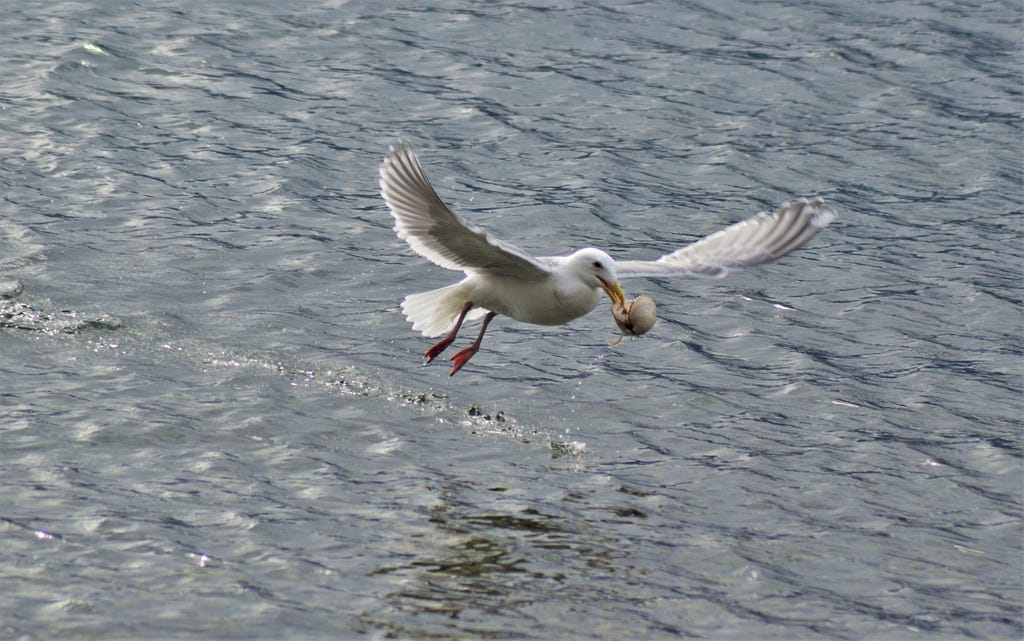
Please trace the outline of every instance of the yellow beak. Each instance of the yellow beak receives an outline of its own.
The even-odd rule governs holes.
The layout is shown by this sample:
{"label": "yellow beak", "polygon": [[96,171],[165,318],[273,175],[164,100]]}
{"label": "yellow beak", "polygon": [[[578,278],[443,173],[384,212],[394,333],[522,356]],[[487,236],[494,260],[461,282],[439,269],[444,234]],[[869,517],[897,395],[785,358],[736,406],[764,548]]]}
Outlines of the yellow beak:
{"label": "yellow beak", "polygon": [[599,278],[602,287],[614,304],[625,305],[626,301],[624,292],[618,282],[611,284],[603,279]]}

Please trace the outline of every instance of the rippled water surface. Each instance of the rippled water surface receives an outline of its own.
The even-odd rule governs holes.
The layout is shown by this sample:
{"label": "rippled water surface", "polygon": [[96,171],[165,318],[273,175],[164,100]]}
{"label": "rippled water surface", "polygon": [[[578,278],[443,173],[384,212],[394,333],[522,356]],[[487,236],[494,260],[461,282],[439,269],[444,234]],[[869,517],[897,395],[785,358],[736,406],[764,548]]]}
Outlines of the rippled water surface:
{"label": "rippled water surface", "polygon": [[[8,3],[0,75],[0,509],[0,634],[3,638],[796,639],[1012,639],[1023,635],[1021,537],[1022,30],[1020,4],[656,2],[616,3],[431,3],[419,10],[378,2]],[[617,332],[605,307],[562,328],[537,328],[498,318],[478,355],[453,379],[444,363],[419,366],[429,340],[413,333],[397,307],[406,294],[450,283],[457,275],[428,264],[397,239],[377,188],[377,168],[389,144],[402,137],[415,144],[442,197],[461,213],[533,253],[558,255],[592,243],[619,257],[651,258],[789,198],[823,194],[841,217],[806,247],[776,264],[714,280],[623,281],[630,296],[646,292],[660,304],[653,332],[610,349]]]}

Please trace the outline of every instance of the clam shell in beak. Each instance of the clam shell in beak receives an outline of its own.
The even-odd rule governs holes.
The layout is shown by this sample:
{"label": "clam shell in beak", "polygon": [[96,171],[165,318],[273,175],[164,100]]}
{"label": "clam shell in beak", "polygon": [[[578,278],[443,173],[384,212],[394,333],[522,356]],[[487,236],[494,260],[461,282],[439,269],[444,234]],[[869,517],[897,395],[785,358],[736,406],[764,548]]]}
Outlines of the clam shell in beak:
{"label": "clam shell in beak", "polygon": [[616,303],[612,304],[612,312],[614,320],[623,333],[612,345],[617,345],[625,335],[639,336],[650,330],[656,322],[657,316],[656,306],[652,298],[641,294],[628,305]]}

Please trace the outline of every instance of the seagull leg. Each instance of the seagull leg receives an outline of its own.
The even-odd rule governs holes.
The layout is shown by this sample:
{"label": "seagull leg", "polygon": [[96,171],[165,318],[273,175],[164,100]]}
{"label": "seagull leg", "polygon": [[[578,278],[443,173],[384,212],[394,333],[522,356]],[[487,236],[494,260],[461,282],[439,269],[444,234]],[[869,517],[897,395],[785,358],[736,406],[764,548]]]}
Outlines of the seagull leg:
{"label": "seagull leg", "polygon": [[447,348],[454,341],[459,330],[466,316],[473,306],[472,301],[467,301],[463,308],[453,329],[440,341],[428,349],[425,355],[425,364],[429,364],[433,360]]}
{"label": "seagull leg", "polygon": [[470,346],[459,351],[450,359],[455,363],[449,376],[452,376],[463,367],[479,349],[485,332],[490,322],[497,314],[494,312],[489,312],[484,318],[482,326],[477,338]]}

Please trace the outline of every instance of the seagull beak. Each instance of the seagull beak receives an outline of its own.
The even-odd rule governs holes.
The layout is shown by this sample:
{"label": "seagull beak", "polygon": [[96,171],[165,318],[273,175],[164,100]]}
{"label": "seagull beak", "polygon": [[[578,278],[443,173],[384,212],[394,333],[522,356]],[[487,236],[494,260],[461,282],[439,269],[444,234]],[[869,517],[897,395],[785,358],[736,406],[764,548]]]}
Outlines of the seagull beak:
{"label": "seagull beak", "polygon": [[613,284],[611,284],[602,278],[598,277],[602,287],[614,304],[625,305],[626,301],[625,295],[620,285],[617,281]]}

